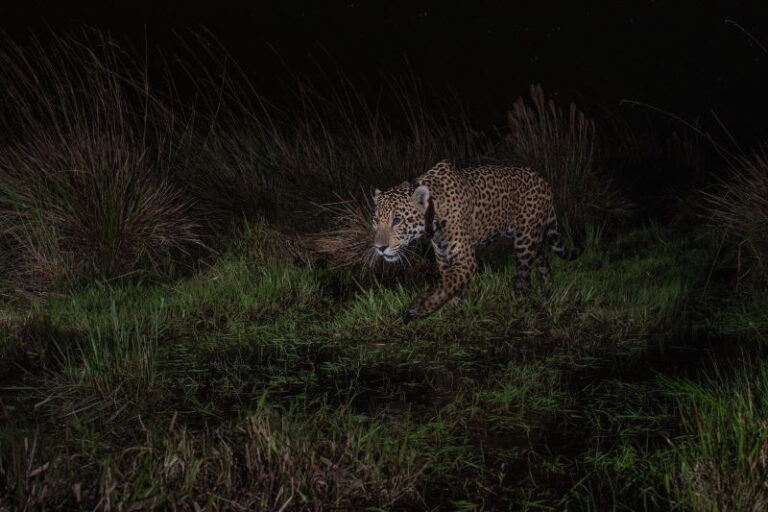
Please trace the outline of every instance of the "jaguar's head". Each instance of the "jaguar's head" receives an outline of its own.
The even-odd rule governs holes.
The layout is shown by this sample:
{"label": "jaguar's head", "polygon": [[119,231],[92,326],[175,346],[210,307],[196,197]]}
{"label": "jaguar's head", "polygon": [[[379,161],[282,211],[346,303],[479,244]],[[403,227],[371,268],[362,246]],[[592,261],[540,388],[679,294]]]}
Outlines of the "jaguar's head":
{"label": "jaguar's head", "polygon": [[392,263],[398,261],[403,257],[405,248],[414,240],[422,236],[432,225],[434,217],[434,208],[428,187],[424,185],[419,185],[406,182],[382,192],[371,186],[371,193],[375,206],[375,212],[373,218],[374,241],[373,248],[375,256],[381,257],[386,261]]}

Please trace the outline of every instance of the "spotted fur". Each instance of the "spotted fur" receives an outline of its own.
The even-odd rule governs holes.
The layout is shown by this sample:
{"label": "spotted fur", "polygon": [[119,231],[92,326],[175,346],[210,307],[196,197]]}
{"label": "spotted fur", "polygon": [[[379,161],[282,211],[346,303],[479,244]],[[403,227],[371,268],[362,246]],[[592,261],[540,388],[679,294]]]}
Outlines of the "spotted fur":
{"label": "spotted fur", "polygon": [[559,257],[569,260],[578,256],[582,249],[566,250],[561,237],[553,205],[551,188],[539,175],[528,168],[496,166],[482,166],[457,170],[447,161],[441,161],[413,182],[406,182],[383,192],[373,188],[371,192],[376,207],[373,222],[375,252],[390,263],[400,260],[409,244],[419,238],[428,237],[433,246],[441,279],[438,285],[423,292],[406,308],[405,321],[428,316],[450,300],[458,296],[477,270],[475,251],[502,237],[513,238],[517,264],[516,289],[526,289],[530,286],[529,275],[531,267],[535,267],[547,283],[550,278],[549,264],[542,251],[545,238]]}

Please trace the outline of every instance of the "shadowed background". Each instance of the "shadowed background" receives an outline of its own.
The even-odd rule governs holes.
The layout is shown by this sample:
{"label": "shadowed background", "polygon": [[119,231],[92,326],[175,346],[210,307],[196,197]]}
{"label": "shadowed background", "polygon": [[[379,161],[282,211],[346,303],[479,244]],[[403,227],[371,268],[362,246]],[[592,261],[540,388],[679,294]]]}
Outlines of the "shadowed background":
{"label": "shadowed background", "polygon": [[179,46],[177,35],[204,27],[216,37],[253,79],[258,90],[270,96],[280,96],[287,76],[295,72],[314,74],[319,69],[332,70],[331,62],[373,95],[381,75],[401,74],[408,69],[429,90],[439,94],[456,93],[470,111],[473,121],[484,125],[503,123],[505,108],[533,82],[541,82],[551,92],[612,108],[623,98],[636,99],[688,117],[715,110],[729,129],[753,137],[768,101],[763,91],[768,56],[742,32],[724,20],[736,20],[759,41],[766,41],[766,27],[760,23],[765,10],[758,2],[668,2],[642,1],[617,4],[605,2],[299,2],[291,0],[280,2],[158,2],[136,1],[46,2],[42,1],[14,2],[0,6],[0,26],[18,40],[34,32],[45,38],[45,29],[68,30],[85,24],[105,31],[140,48],[148,46],[150,60],[157,58],[152,51],[159,49],[170,56]]}

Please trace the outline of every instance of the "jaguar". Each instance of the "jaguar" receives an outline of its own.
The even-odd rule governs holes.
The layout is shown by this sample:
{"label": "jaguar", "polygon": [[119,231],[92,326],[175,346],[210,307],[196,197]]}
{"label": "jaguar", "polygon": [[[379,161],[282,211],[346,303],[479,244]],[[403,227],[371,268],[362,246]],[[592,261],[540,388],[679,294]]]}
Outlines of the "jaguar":
{"label": "jaguar", "polygon": [[440,277],[439,284],[424,291],[411,302],[404,315],[404,323],[428,316],[453,299],[457,299],[478,268],[476,251],[503,237],[512,239],[516,261],[515,287],[520,291],[530,288],[530,271],[535,268],[547,284],[550,280],[550,266],[543,252],[546,239],[555,254],[567,260],[575,259],[584,249],[578,242],[573,249],[566,248],[559,229],[550,186],[539,174],[527,167],[488,165],[457,169],[447,160],[442,160],[413,181],[408,181],[384,191],[371,186],[371,193],[375,208],[373,219],[374,240],[373,253],[388,263],[400,262],[411,243],[420,238],[428,238],[433,248]]}

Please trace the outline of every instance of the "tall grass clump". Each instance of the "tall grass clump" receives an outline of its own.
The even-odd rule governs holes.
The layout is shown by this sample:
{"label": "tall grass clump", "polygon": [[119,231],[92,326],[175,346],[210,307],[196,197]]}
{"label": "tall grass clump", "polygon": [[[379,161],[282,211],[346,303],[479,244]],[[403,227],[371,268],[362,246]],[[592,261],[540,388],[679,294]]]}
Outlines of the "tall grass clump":
{"label": "tall grass clump", "polygon": [[442,158],[473,159],[492,148],[485,136],[473,129],[464,115],[456,108],[456,115],[431,116],[417,80],[385,77],[377,85],[379,99],[373,99],[344,75],[326,76],[319,69],[316,77],[310,78],[289,70],[284,94],[274,102],[261,96],[249,77],[228,55],[224,49],[205,38],[206,44],[192,45],[186,71],[195,85],[197,110],[207,113],[205,130],[195,132],[195,155],[179,177],[203,204],[220,218],[261,218],[298,223],[308,232],[315,230],[327,216],[319,217],[315,205],[353,198],[372,184],[385,188],[422,173]]}
{"label": "tall grass clump", "polygon": [[505,149],[515,164],[531,167],[542,175],[551,185],[555,198],[555,206],[559,216],[572,226],[579,227],[585,224],[602,224],[623,216],[628,206],[609,177],[599,171],[600,141],[595,122],[571,103],[565,109],[552,99],[547,99],[541,86],[535,84],[530,87],[530,101],[522,97],[517,99],[508,115],[509,132],[506,137]]}
{"label": "tall grass clump", "polygon": [[52,45],[36,44],[23,48],[6,39],[0,43],[0,131],[0,235],[7,274],[23,281],[24,287],[41,289],[93,277],[107,278],[142,270],[165,271],[174,257],[199,243],[198,222],[190,215],[190,202],[168,177],[182,146],[177,134],[183,122],[168,105],[150,91],[149,79],[144,70],[104,36],[88,34],[84,37],[55,37]]}
{"label": "tall grass clump", "polygon": [[721,238],[723,242],[735,248],[739,277],[756,276],[762,279],[768,278],[768,233],[765,228],[768,223],[768,158],[764,148],[746,156],[733,157],[729,172],[718,180],[716,188],[702,191],[702,201],[709,224]]}

